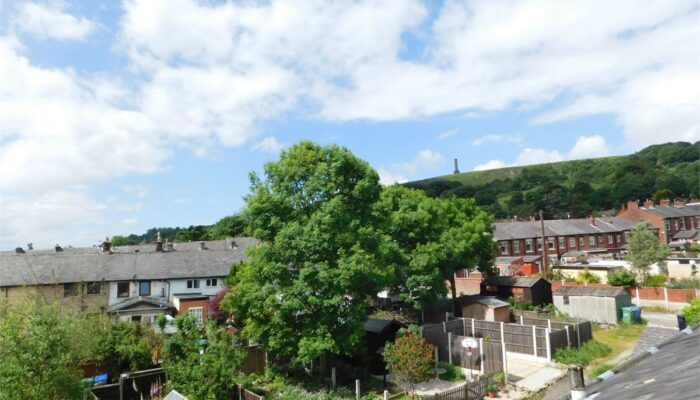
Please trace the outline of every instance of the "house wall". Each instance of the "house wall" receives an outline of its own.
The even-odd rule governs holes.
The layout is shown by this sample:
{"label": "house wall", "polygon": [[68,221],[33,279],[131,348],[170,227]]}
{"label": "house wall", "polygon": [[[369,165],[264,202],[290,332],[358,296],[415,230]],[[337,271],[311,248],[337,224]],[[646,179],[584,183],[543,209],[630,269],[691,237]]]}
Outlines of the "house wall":
{"label": "house wall", "polygon": [[[118,282],[109,282],[109,305],[111,305],[124,300],[130,297],[135,297],[139,296],[139,280],[135,281],[129,281],[129,297],[118,297]],[[166,281],[151,280],[151,293],[150,297],[167,297],[169,293],[169,283]]]}
{"label": "house wall", "polygon": [[[621,231],[610,232],[613,234],[611,243],[608,239],[607,233],[591,234],[585,234],[554,236],[547,236],[547,240],[550,238],[554,239],[554,248],[549,248],[546,240],[544,246],[546,247],[548,256],[556,256],[558,260],[564,254],[569,251],[580,250],[578,251],[601,250],[616,250],[627,243],[625,236],[625,232],[631,232],[628,230],[619,230]],[[533,251],[526,251],[525,243],[527,239],[518,239],[502,240],[498,241],[497,252],[497,256],[515,256],[538,255],[542,255],[542,250],[537,248],[537,237],[530,238],[533,242]],[[594,245],[590,245],[590,237],[593,236],[595,241]],[[559,238],[564,238],[564,243],[560,247]],[[518,250],[517,252],[513,243],[518,242]],[[574,238],[574,246],[571,246],[570,239]],[[505,244],[505,251],[502,250],[501,244]],[[579,238],[583,238],[583,244],[580,243]]]}
{"label": "house wall", "polygon": [[[570,317],[581,318],[595,322],[615,324],[619,321],[620,313],[618,305],[625,301],[624,300],[611,297],[581,296],[569,296],[569,305],[564,305],[564,295],[554,295],[554,305],[561,311],[567,313]],[[626,296],[631,305],[630,296]]]}
{"label": "house wall", "polygon": [[[225,277],[210,277],[212,278],[203,278],[189,279],[191,280],[199,280],[199,288],[187,288],[187,283],[188,279],[175,279],[170,281],[170,301],[172,302],[172,298],[173,294],[200,294],[209,296],[213,296],[222,290],[225,284]],[[217,278],[217,286],[206,286],[207,279],[211,279]]]}
{"label": "house wall", "polygon": [[60,306],[75,312],[100,313],[105,312],[108,306],[107,301],[108,287],[106,283],[100,282],[100,294],[87,294],[87,283],[77,283],[77,294],[73,296],[64,296],[64,284],[14,287],[6,287],[0,288],[0,299],[6,299],[11,304],[18,305],[28,301],[38,304],[44,302],[52,304],[60,304]]}
{"label": "house wall", "polygon": [[[579,275],[579,274],[583,272],[583,268],[568,268],[559,266],[557,269],[560,269],[563,275],[576,279]],[[589,269],[590,273],[600,278],[600,283],[605,285],[608,281],[608,274],[609,270]]]}
{"label": "house wall", "polygon": [[203,309],[202,315],[203,321],[205,323],[208,319],[209,301],[205,299],[192,300],[180,299],[179,304],[178,313],[182,315],[187,314],[189,309],[195,307],[202,307]]}

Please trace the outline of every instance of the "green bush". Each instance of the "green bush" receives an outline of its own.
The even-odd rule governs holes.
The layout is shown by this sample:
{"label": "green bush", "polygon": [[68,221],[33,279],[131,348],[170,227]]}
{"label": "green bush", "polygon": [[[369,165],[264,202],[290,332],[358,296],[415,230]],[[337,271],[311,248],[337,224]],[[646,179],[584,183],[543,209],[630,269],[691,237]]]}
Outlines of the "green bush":
{"label": "green bush", "polygon": [[555,361],[564,364],[571,364],[585,366],[591,363],[595,359],[603,357],[609,354],[612,350],[611,348],[603,343],[593,340],[587,342],[579,348],[564,348],[556,351],[554,357]]}
{"label": "green bush", "polygon": [[630,271],[623,269],[611,271],[608,275],[608,284],[615,286],[631,287],[636,285],[636,279],[635,275]]}
{"label": "green bush", "polygon": [[582,272],[580,272],[576,279],[576,282],[580,284],[586,284],[584,283],[595,284],[600,283],[600,277],[591,273],[588,267],[584,268]]}
{"label": "green bush", "polygon": [[700,299],[694,299],[690,301],[690,305],[684,308],[683,311],[685,315],[686,321],[688,326],[693,326],[700,323]]}
{"label": "green bush", "polygon": [[461,368],[454,365],[447,363],[442,362],[438,363],[438,368],[443,368],[447,371],[439,375],[439,378],[442,380],[454,382],[463,381],[464,379],[464,374]]}
{"label": "green bush", "polygon": [[644,286],[647,287],[659,287],[663,286],[666,282],[667,278],[665,275],[652,275],[647,278],[644,282]]}
{"label": "green bush", "polygon": [[674,282],[670,285],[669,286],[670,288],[687,289],[700,289],[700,280],[695,278],[683,278],[679,280]]}

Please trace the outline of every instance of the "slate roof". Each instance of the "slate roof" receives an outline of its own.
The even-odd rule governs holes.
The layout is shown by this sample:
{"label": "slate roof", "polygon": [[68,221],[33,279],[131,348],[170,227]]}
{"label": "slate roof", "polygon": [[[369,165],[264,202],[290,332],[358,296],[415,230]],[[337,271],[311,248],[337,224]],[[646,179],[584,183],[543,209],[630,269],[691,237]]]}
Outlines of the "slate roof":
{"label": "slate roof", "polygon": [[586,389],[587,399],[605,400],[622,399],[653,400],[687,400],[700,398],[700,385],[697,380],[700,375],[700,358],[697,353],[700,346],[700,333],[697,325],[691,333],[683,332],[679,333],[658,346],[658,351],[651,355],[647,352],[633,358],[619,366],[612,371],[621,370],[606,379],[589,385]]}
{"label": "slate roof", "polygon": [[175,251],[155,252],[155,245],[148,245],[153,251],[134,252],[133,246],[129,246],[130,252],[119,247],[114,254],[100,254],[99,249],[93,249],[89,252],[75,251],[53,252],[49,254],[31,251],[24,254],[7,253],[0,254],[0,287],[42,284],[54,284],[89,281],[115,281],[137,279],[168,279],[228,276],[231,265],[241,262],[245,257],[245,248],[258,244],[258,240],[253,238],[234,238],[238,248],[232,249],[224,240],[217,244],[207,242],[213,250],[199,250],[199,243],[184,243]]}
{"label": "slate roof", "polygon": [[700,205],[696,204],[690,204],[682,206],[673,206],[657,205],[653,207],[640,207],[640,209],[644,210],[653,214],[661,216],[665,218],[684,217],[700,216]]}
{"label": "slate roof", "polygon": [[494,284],[500,286],[525,287],[531,287],[535,285],[541,278],[512,277],[498,276],[500,277],[488,277],[481,282],[484,284]]}
{"label": "slate roof", "polygon": [[584,296],[607,297],[615,297],[621,294],[629,294],[623,287],[612,287],[608,288],[602,287],[584,287],[564,286],[560,286],[552,295],[571,296]]}
{"label": "slate roof", "polygon": [[[636,222],[614,217],[606,217],[604,218],[595,218],[595,224],[591,224],[589,219],[571,219],[549,220],[544,221],[546,237],[577,235],[592,234],[615,233],[630,230],[638,223]],[[541,225],[540,221],[508,221],[494,223],[495,231],[494,235],[496,240],[522,239],[532,239],[541,237]]]}
{"label": "slate roof", "polygon": [[554,267],[556,268],[567,269],[584,269],[586,268],[596,270],[610,270],[615,269],[624,268],[624,266],[620,264],[563,264]]}
{"label": "slate roof", "polygon": [[698,236],[698,230],[696,229],[689,229],[691,230],[686,230],[680,231],[673,236],[674,241],[675,240],[686,239],[690,239],[697,238]]}
{"label": "slate roof", "polygon": [[502,257],[496,257],[495,262],[495,264],[511,264],[514,262],[522,259],[522,257],[510,257],[504,256]]}

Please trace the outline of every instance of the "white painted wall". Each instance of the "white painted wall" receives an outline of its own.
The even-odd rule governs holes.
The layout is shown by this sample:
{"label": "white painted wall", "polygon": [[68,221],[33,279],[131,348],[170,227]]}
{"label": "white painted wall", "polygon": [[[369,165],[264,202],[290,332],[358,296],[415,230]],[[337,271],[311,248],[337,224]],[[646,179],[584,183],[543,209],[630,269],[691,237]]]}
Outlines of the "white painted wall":
{"label": "white painted wall", "polygon": [[[210,278],[204,278],[190,279],[199,281],[199,288],[187,288],[187,283],[188,279],[176,279],[170,281],[170,294],[169,301],[173,302],[173,294],[200,294],[209,296],[213,296],[222,290],[224,286],[225,277],[212,277]],[[217,278],[217,286],[207,286],[206,283],[207,279],[211,279],[213,278]]]}
{"label": "white painted wall", "polygon": [[[155,280],[151,281],[151,297],[166,297],[169,295],[168,290],[168,282],[166,282]],[[126,297],[119,298],[117,289],[118,287],[118,282],[109,282],[109,305],[125,300]],[[139,281],[129,281],[129,297],[137,297],[138,295]]]}

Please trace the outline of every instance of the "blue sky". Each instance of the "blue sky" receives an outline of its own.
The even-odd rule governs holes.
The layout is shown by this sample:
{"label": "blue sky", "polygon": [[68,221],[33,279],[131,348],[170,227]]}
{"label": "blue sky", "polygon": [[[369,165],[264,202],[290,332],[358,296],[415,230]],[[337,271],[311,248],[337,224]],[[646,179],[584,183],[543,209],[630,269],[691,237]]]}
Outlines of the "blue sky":
{"label": "blue sky", "polygon": [[452,159],[458,157],[461,171],[629,153],[654,143],[700,140],[700,48],[699,7],[696,1],[619,2],[593,1],[418,1],[288,1],[240,2],[183,0],[67,1],[0,1],[0,250],[19,246],[92,245],[107,235],[143,232],[150,227],[209,224],[240,209],[248,189],[248,171],[260,171],[265,161],[274,160],[283,148],[301,139],[344,145],[376,168],[385,184],[452,173]]}

